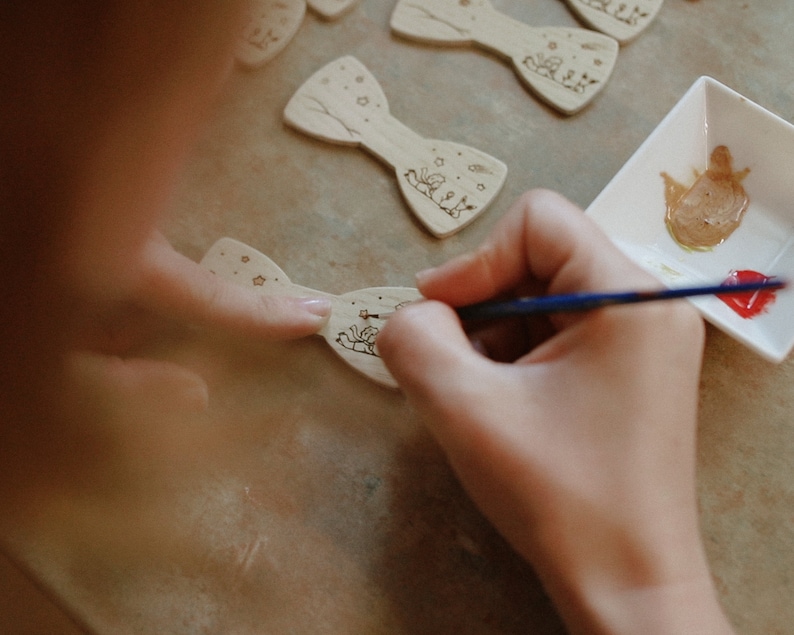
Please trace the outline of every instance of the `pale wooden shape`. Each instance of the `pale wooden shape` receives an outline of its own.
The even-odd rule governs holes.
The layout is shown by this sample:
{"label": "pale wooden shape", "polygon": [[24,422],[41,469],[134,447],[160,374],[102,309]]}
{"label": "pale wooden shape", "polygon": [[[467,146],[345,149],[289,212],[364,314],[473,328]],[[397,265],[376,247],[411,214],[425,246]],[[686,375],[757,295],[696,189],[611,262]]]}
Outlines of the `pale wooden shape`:
{"label": "pale wooden shape", "polygon": [[400,189],[408,205],[428,230],[437,237],[446,237],[462,229],[486,209],[503,185],[507,171],[504,163],[474,148],[450,142],[424,139],[390,115],[387,100],[380,86],[365,66],[353,56],[345,56],[327,65],[308,79],[287,104],[284,115],[288,124],[309,135],[332,143],[363,147],[394,168]]}
{"label": "pale wooden shape", "polygon": [[596,29],[615,38],[622,44],[627,43],[638,36],[652,21],[661,8],[664,0],[567,0],[568,4],[583,22]]}
{"label": "pale wooden shape", "polygon": [[271,296],[328,297],[333,304],[330,319],[319,333],[342,359],[355,369],[381,385],[396,388],[397,383],[386,368],[375,347],[375,338],[385,322],[385,318],[373,317],[384,313],[390,313],[411,302],[421,299],[421,294],[415,288],[401,287],[367,288],[337,296],[293,284],[285,273],[269,258],[251,247],[231,238],[222,238],[211,247],[201,261],[201,265],[219,276],[249,288],[258,293]]}
{"label": "pale wooden shape", "polygon": [[614,38],[586,29],[555,27],[532,27],[496,11],[487,0],[399,0],[391,16],[391,29],[403,36],[424,42],[449,45],[478,45],[510,60],[519,76],[536,95],[556,109],[566,114],[573,114],[589,103],[605,86],[615,65],[620,45]]}
{"label": "pale wooden shape", "polygon": [[308,0],[308,4],[310,8],[324,18],[331,20],[338,19],[349,11],[357,4],[359,0]]}
{"label": "pale wooden shape", "polygon": [[236,58],[241,64],[253,68],[263,65],[283,50],[292,39],[301,25],[306,11],[306,0],[249,0],[248,12],[243,30],[238,39],[236,50]]}

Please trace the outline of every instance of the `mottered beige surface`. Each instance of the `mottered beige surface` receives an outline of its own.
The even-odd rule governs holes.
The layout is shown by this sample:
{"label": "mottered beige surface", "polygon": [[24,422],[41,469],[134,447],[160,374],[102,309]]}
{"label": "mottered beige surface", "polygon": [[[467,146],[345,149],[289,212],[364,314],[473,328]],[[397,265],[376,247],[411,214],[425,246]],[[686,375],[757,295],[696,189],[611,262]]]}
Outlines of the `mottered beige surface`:
{"label": "mottered beige surface", "polygon": [[[94,634],[246,634],[562,634],[562,626],[529,567],[516,557],[469,502],[434,443],[396,390],[379,385],[343,361],[322,337],[268,343],[240,334],[192,330],[173,333],[140,354],[179,363],[201,374],[209,384],[209,408],[198,413],[146,394],[109,404],[105,417],[87,430],[88,459],[47,489],[31,489],[23,501],[0,514],[2,544],[35,580],[29,584],[13,566],[0,567],[5,600],[0,617],[3,633],[73,635],[69,613]],[[569,117],[529,93],[509,66],[479,46],[441,47],[394,34],[390,24],[396,1],[362,0],[332,22],[309,9],[289,45],[262,67],[236,70],[208,130],[189,161],[163,230],[180,250],[198,262],[221,237],[231,237],[272,259],[294,284],[340,297],[355,290],[414,286],[414,272],[475,247],[520,193],[536,185],[557,189],[583,207],[589,204],[699,75],[709,74],[784,118],[794,122],[794,90],[790,49],[794,4],[786,0],[666,1],[651,22],[621,51],[609,80],[588,105]],[[701,388],[698,458],[702,530],[721,600],[740,634],[788,634],[794,621],[794,461],[794,359],[774,366],[717,330],[709,328]],[[315,72],[347,55],[362,61],[388,97],[391,112],[423,138],[451,140],[499,158],[510,170],[490,206],[464,229],[440,241],[409,211],[392,167],[364,153],[303,134],[284,122],[284,108]],[[493,0],[494,10],[524,25],[584,28],[570,4],[554,0]]]}

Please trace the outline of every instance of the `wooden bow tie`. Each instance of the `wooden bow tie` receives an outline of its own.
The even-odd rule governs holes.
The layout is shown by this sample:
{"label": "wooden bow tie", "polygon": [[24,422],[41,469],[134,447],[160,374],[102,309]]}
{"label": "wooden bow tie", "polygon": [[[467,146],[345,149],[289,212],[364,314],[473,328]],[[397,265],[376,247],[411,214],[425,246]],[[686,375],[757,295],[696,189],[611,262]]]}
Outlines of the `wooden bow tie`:
{"label": "wooden bow tie", "polygon": [[662,6],[664,0],[566,0],[570,6],[583,22],[596,29],[617,39],[622,45],[633,39],[650,24]]}
{"label": "wooden bow tie", "polygon": [[352,146],[362,146],[394,168],[400,189],[409,206],[429,231],[438,237],[445,237],[460,230],[483,212],[499,191],[508,171],[502,162],[476,149],[455,143],[423,138],[390,115],[387,100],[377,81],[363,64],[352,56],[345,56],[327,65],[309,78],[290,100],[284,111],[285,122],[308,135],[333,143]]}
{"label": "wooden bow tie", "polygon": [[388,371],[378,353],[375,343],[376,337],[386,318],[382,316],[422,297],[416,288],[398,287],[366,288],[337,296],[293,284],[282,270],[268,257],[247,245],[230,238],[222,238],[211,247],[201,261],[201,266],[226,279],[249,288],[258,293],[270,296],[319,296],[329,298],[333,304],[330,319],[319,333],[342,359],[355,369],[379,384],[393,388],[397,387],[396,381]]}
{"label": "wooden bow tie", "polygon": [[[296,34],[303,21],[307,7],[307,0],[249,0],[248,10],[244,27],[238,39],[236,50],[236,59],[245,66],[254,68],[265,64],[283,50]],[[329,20],[336,20],[354,7],[358,0],[308,0],[308,6],[323,18]]]}
{"label": "wooden bow tie", "polygon": [[615,65],[619,48],[618,42],[613,38],[587,29],[554,27],[531,27],[496,11],[487,0],[399,0],[391,17],[391,28],[398,34],[424,42],[444,44],[475,44],[510,59],[519,76],[535,94],[556,109],[566,114],[572,114],[584,107],[603,89]]}

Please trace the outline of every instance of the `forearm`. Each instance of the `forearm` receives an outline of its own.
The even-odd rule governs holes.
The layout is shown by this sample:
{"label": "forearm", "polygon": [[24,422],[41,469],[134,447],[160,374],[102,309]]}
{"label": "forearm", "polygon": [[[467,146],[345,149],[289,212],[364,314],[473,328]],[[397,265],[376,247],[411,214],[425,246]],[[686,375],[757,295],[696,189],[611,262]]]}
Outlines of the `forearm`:
{"label": "forearm", "polygon": [[534,532],[535,543],[530,557],[571,632],[592,635],[620,635],[625,634],[660,635],[666,634],[727,635],[733,632],[719,602],[700,535],[695,495],[693,491],[686,499],[662,495],[646,509],[603,501],[588,511],[587,501],[578,500],[578,513],[566,522],[558,522],[553,518],[548,526],[541,522]]}

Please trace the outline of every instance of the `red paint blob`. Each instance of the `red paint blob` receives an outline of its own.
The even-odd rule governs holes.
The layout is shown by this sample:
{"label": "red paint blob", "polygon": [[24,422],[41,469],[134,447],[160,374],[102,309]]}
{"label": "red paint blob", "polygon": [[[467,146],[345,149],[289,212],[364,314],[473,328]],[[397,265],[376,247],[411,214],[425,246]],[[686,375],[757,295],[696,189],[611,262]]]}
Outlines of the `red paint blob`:
{"label": "red paint blob", "polygon": [[[717,295],[720,299],[739,315],[746,319],[753,318],[765,311],[767,307],[776,300],[775,289],[771,290],[762,290],[732,295]],[[732,271],[722,284],[729,285],[769,281],[771,277],[749,270]]]}

